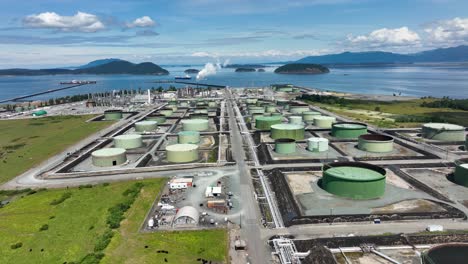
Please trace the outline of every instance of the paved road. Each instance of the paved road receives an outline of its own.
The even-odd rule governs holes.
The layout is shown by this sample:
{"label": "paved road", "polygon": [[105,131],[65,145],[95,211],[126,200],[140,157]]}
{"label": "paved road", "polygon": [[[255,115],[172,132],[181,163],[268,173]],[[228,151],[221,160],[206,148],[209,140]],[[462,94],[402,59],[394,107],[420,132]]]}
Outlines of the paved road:
{"label": "paved road", "polygon": [[233,110],[233,105],[235,102],[230,100],[232,97],[230,91],[226,90],[227,102],[226,107],[228,111],[231,134],[232,155],[237,164],[240,174],[240,186],[242,201],[243,212],[241,224],[241,235],[243,239],[247,241],[248,251],[251,263],[255,264],[260,263],[266,263],[267,259],[271,259],[266,243],[262,241],[261,237],[260,214],[258,210],[257,202],[254,197],[251,176],[249,169],[245,162],[246,155],[244,150],[242,137],[236,122],[236,116]]}

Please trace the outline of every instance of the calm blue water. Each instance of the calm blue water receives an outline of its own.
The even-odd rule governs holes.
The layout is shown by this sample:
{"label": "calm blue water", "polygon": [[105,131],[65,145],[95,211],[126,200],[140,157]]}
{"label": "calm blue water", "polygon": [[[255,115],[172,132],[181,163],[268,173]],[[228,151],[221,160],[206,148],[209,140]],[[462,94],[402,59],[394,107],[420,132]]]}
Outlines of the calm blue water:
{"label": "calm blue water", "polygon": [[[273,73],[274,67],[269,68],[263,73],[235,73],[233,69],[222,69],[215,75],[210,76],[201,83],[228,85],[232,87],[242,87],[265,86],[276,83],[290,83],[300,86],[336,91],[373,94],[387,94],[400,93],[407,96],[433,96],[437,97],[448,96],[454,98],[468,98],[468,66],[418,66],[381,67],[332,68],[330,74],[316,75],[281,75]],[[60,87],[59,82],[74,80],[96,80],[98,84],[84,86],[35,97],[34,99],[46,99],[68,95],[89,93],[103,91],[125,89],[145,89],[161,86],[150,81],[173,79],[176,75],[184,75],[182,71],[189,67],[165,67],[172,73],[168,76],[104,75],[64,75],[52,76],[0,77],[0,99],[7,99],[13,97]],[[163,83],[163,87],[168,85]]]}

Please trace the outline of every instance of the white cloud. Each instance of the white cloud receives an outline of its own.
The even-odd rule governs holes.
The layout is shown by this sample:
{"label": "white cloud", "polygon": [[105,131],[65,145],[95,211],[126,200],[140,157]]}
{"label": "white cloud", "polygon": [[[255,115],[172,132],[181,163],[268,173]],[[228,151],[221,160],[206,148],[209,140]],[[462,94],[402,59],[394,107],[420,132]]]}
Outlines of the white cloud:
{"label": "white cloud", "polygon": [[269,50],[254,52],[195,52],[189,55],[192,57],[209,57],[213,58],[224,57],[257,57],[255,58],[262,57],[296,57],[316,55],[321,55],[327,52],[324,50],[298,50],[292,51],[276,50]]}
{"label": "white cloud", "polygon": [[427,25],[424,30],[428,35],[429,40],[433,42],[451,44],[456,44],[468,41],[468,18],[459,18],[457,17],[450,20],[444,20],[435,22]]}
{"label": "white cloud", "polygon": [[416,32],[412,31],[406,27],[400,27],[402,28],[390,29],[384,28],[373,31],[367,35],[359,35],[357,36],[349,35],[347,39],[349,43],[365,47],[380,47],[403,46],[411,46],[420,43],[420,36]]}
{"label": "white cloud", "polygon": [[156,22],[148,16],[144,16],[134,20],[133,22],[125,24],[128,28],[132,28],[141,27],[139,28],[148,27],[154,27],[156,24]]}
{"label": "white cloud", "polygon": [[25,17],[23,20],[23,25],[28,27],[37,28],[46,28],[55,29],[68,32],[73,32],[77,31],[82,32],[95,32],[106,29],[105,26],[96,15],[86,13],[82,12],[78,12],[72,16],[62,16],[54,12],[45,12],[43,13],[30,15]]}

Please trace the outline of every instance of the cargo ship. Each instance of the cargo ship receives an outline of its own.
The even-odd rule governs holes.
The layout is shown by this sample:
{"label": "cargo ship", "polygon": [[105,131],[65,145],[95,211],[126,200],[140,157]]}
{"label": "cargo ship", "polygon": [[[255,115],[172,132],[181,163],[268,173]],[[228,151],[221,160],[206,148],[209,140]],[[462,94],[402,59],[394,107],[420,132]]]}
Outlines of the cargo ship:
{"label": "cargo ship", "polygon": [[192,77],[188,75],[184,75],[186,76],[175,76],[175,80],[188,80],[192,79]]}
{"label": "cargo ship", "polygon": [[61,82],[59,83],[62,84],[96,84],[96,81],[89,81],[83,80],[85,81],[71,80],[73,81]]}

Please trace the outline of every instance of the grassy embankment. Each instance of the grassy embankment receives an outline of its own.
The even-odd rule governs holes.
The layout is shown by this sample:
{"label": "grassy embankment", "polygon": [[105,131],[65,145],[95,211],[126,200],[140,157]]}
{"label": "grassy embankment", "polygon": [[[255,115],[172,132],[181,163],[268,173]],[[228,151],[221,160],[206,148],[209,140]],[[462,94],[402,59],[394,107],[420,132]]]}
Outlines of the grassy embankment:
{"label": "grassy embankment", "polygon": [[339,99],[337,96],[335,101],[331,96],[328,100],[320,99],[320,103],[318,100],[303,100],[306,102],[343,116],[348,117],[360,122],[365,122],[379,127],[388,128],[392,128],[417,127],[424,123],[431,122],[445,122],[468,126],[468,111],[448,108],[434,108],[422,106],[423,103],[433,102],[437,100],[433,98],[409,100],[407,101],[394,101],[386,102],[367,100],[345,99]]}
{"label": "grassy embankment", "polygon": [[113,123],[108,121],[98,122],[84,122],[92,117],[90,114],[83,116],[60,116],[29,119],[13,120],[0,120],[0,184],[9,180],[22,173],[52,156],[57,154],[78,141],[112,124]]}
{"label": "grassy embankment", "polygon": [[[164,257],[171,263],[197,263],[196,258],[202,258],[226,263],[226,250],[227,236],[224,230],[173,232],[160,232],[145,234],[137,232],[153,201],[164,183],[165,179],[134,182],[122,182],[77,188],[49,190],[43,190],[21,194],[9,204],[0,209],[0,263],[76,263],[96,264],[105,253],[101,263],[164,263]],[[131,205],[124,215],[125,220],[116,225],[115,219],[119,219],[111,209],[121,208],[123,203]],[[158,254],[156,250],[167,250],[170,254]],[[131,193],[137,189],[136,196]]]}

